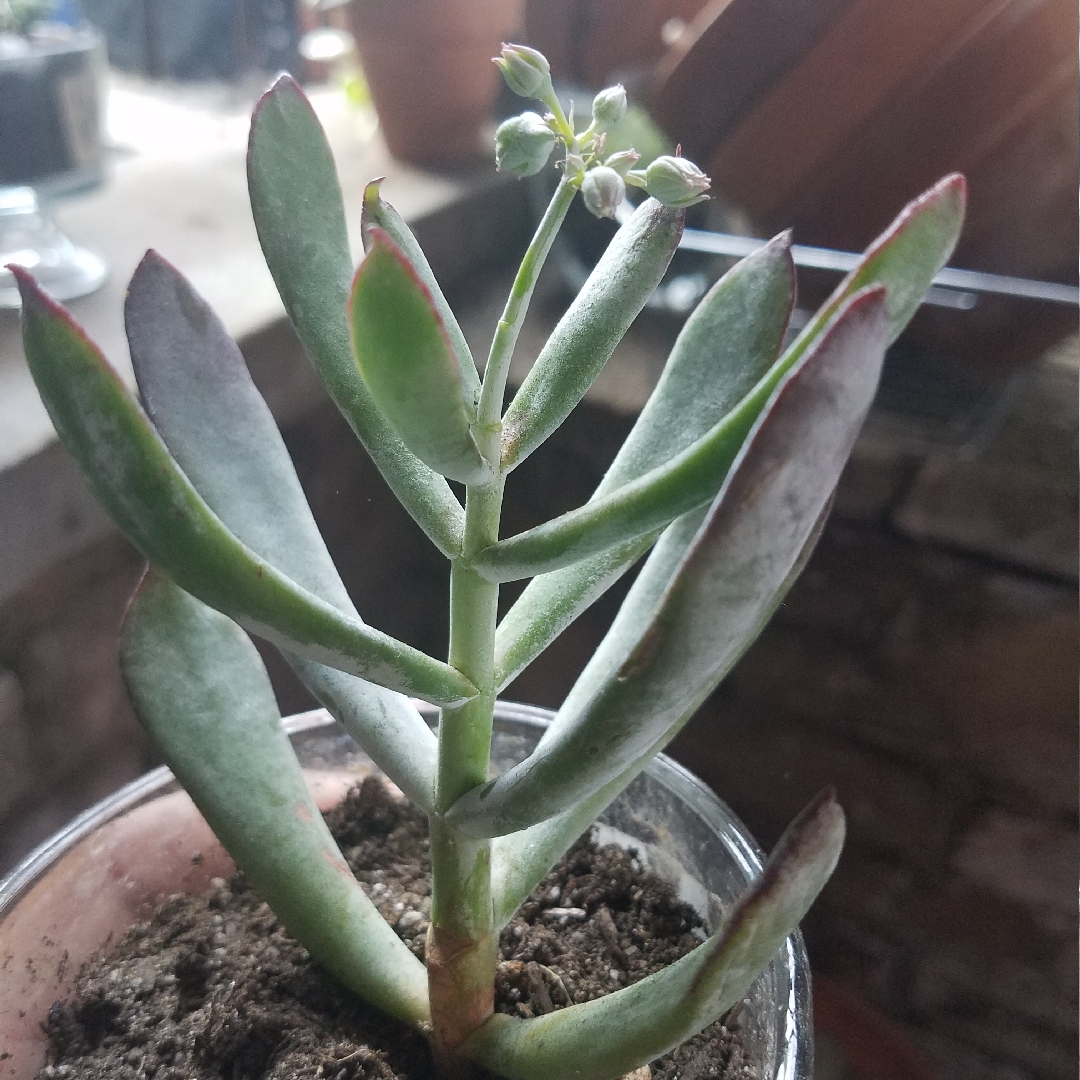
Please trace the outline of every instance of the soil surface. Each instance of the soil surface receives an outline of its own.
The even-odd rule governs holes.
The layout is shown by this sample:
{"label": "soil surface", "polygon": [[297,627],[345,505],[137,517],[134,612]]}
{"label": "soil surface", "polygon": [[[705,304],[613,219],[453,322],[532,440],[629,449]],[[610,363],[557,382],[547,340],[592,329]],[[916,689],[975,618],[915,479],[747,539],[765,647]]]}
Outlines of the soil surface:
{"label": "soil surface", "polygon": [[[38,1080],[430,1080],[434,1077],[425,1040],[341,990],[287,933],[239,874],[199,897],[171,896],[145,922],[134,925],[113,950],[85,966],[72,998],[51,1008],[46,1024],[51,1055]],[[602,996],[659,970],[695,947],[704,936],[700,918],[659,878],[643,870],[632,852],[582,839],[548,875],[503,932],[496,990],[496,1010],[527,1017]],[[423,958],[430,905],[428,840],[425,817],[406,803],[393,800],[379,781],[367,780],[326,818],[360,884],[415,954]],[[651,1080],[753,1080],[756,1076],[734,1032],[719,1022],[651,1066]]]}

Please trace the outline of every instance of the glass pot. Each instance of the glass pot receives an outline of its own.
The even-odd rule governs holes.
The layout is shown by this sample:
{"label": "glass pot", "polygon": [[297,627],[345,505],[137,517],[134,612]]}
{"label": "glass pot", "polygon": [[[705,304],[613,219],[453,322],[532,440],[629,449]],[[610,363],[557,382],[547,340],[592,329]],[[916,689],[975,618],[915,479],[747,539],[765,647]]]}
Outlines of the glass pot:
{"label": "glass pot", "polygon": [[[0,1055],[2,1080],[30,1080],[44,1062],[45,1040],[39,1024],[54,1001],[67,995],[83,962],[111,937],[120,934],[146,907],[169,893],[202,891],[213,877],[228,877],[233,865],[168,769],[163,766],[134,781],[83,813],[33,852],[0,885]],[[696,776],[661,754],[598,819],[598,840],[635,847],[647,865],[677,886],[680,894],[702,914],[710,930],[761,867],[761,850],[731,811]],[[791,936],[753,986],[740,1016],[740,1034],[763,1080],[810,1080],[814,1067],[808,964],[800,933]],[[285,725],[322,810],[335,804],[351,784],[375,768],[342,727],[321,709],[287,718]],[[537,743],[552,714],[530,706],[499,703],[491,756],[495,773],[523,760]],[[436,710],[421,704],[422,711],[433,722]]]}

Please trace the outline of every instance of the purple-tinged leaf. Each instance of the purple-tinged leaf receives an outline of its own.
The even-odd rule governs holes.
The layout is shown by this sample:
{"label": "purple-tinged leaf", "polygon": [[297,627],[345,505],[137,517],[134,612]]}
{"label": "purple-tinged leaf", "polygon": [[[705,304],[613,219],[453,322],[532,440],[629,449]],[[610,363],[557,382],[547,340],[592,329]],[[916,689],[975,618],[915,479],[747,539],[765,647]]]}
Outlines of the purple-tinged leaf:
{"label": "purple-tinged leaf", "polygon": [[[615,779],[572,808],[526,829],[498,837],[492,844],[492,891],[497,928],[504,926],[552,867],[587,828],[648,765],[693,716],[699,706],[696,700],[664,735]],[[671,526],[638,577],[632,590],[636,602],[644,604],[652,593],[657,599],[689,545],[680,533],[683,527],[695,533],[705,514],[695,512]],[[758,627],[746,642],[747,647],[773,615],[804,568],[822,533],[832,505],[830,499],[782,586],[775,593],[770,605],[761,612]],[[600,655],[619,655],[620,636],[608,634],[600,646]],[[586,683],[579,679],[572,692],[581,701],[587,701],[592,692],[587,688],[600,683]],[[569,711],[572,707],[569,696],[563,706]],[[629,602],[620,613],[620,621],[625,610],[634,608]]]}
{"label": "purple-tinged leaf", "polygon": [[887,285],[886,307],[889,321],[888,344],[894,342],[918,309],[934,277],[947,263],[958,241],[966,211],[966,180],[960,173],[954,173],[945,177],[905,207],[889,226],[868,248],[858,266],[842,280],[826,302],[799,334],[784,355],[789,364],[807,348],[845,301],[860,290],[875,285]]}
{"label": "purple-tinged leaf", "polygon": [[845,829],[843,814],[830,790],[819,795],[787,829],[757,880],[744,893],[716,932],[692,952],[664,970],[612,994],[526,1021],[497,1013],[468,1039],[461,1053],[508,1080],[543,1080],[555,1076],[572,1076],[577,1080],[615,1080],[670,1050],[714,1022],[737,1003],[797,925],[830,876],[840,855]]}
{"label": "purple-tinged leaf", "polygon": [[574,710],[563,708],[533,755],[495,780],[466,795],[451,808],[448,819],[471,835],[495,836],[519,830],[546,819],[603,788],[677,727],[681,719],[725,674],[753,638],[828,503],[877,388],[888,329],[883,288],[858,293],[783,380],[760,415],[703,524],[653,609],[635,611],[632,624],[617,634],[623,653],[593,660],[605,666],[597,690],[583,703],[573,698]]}
{"label": "purple-tinged leaf", "polygon": [[[177,270],[154,252],[148,252],[131,279],[125,303],[125,320],[135,374],[144,405],[175,461],[208,505],[243,544],[307,590],[347,614],[359,617],[323,542],[274,419],[252,381],[243,356],[216,315]],[[435,736],[406,696],[286,652],[287,658],[305,683],[399,787],[423,809],[432,807],[436,747]]]}
{"label": "purple-tinged leaf", "polygon": [[[790,253],[790,235],[784,233],[728,271],[710,290],[681,330],[659,381],[624,444],[590,501],[606,496],[688,448],[740,403],[772,366],[779,355],[794,299],[795,273]],[[602,594],[655,542],[658,534],[650,532],[567,567],[534,578],[503,619],[496,634],[496,678],[500,689],[519,673],[583,611]],[[722,481],[722,473],[716,476],[714,494]]]}
{"label": "purple-tinged leaf", "polygon": [[174,460],[155,428],[104,357],[62,307],[51,300],[23,269],[14,270],[22,295],[23,340],[29,367],[61,441],[82,470],[91,489],[115,523],[144,555],[181,587],[261,636],[303,656],[427,700],[456,705],[476,695],[475,688],[456,670],[364,624],[301,587],[240,542],[213,513]]}
{"label": "purple-tinged leaf", "polygon": [[963,221],[966,193],[964,178],[954,173],[909,205],[874,243],[859,264],[739,406],[707,436],[675,458],[642,477],[553,520],[492,545],[472,561],[480,573],[494,582],[553,572],[590,557],[608,547],[640,537],[707,500],[706,492],[713,475],[725,472],[741,439],[776,385],[815,341],[841,306],[861,287],[887,285],[888,341],[894,340],[916,311],[933,278],[954,249]]}

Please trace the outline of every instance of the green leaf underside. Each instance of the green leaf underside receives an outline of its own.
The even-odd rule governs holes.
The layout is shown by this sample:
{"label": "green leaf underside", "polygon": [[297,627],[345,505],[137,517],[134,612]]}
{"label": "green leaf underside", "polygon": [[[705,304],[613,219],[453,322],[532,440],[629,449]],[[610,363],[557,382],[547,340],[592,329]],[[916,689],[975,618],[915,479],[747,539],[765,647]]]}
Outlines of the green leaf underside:
{"label": "green leaf underside", "polygon": [[383,230],[372,226],[368,233],[370,247],[354,279],[349,309],[354,356],[371,396],[411,451],[435,471],[466,484],[482,484],[492,479],[492,468],[479,452],[471,431],[476,412],[466,401],[457,359],[429,294],[403,253]]}
{"label": "green leaf underside", "polygon": [[555,519],[483,549],[472,559],[472,567],[489,581],[503,582],[556,571],[663,527],[680,516],[708,503],[715,495],[781,374],[770,371],[768,383],[761,384],[737,407],[716,424],[711,431],[671,459],[617,489]]}
{"label": "green leaf underside", "polygon": [[[788,234],[782,234],[758,252],[739,262],[714,285],[679,333],[658,384],[590,502],[609,494],[686,448],[732,410],[769,370],[779,354],[794,301],[795,277]],[[501,690],[650,548],[659,535],[658,531],[641,535],[564,568],[536,577],[506,614],[496,633],[496,680]]]}
{"label": "green leaf underside", "polygon": [[281,76],[260,101],[254,112],[248,151],[248,179],[252,210],[263,253],[289,316],[324,385],[400,501],[434,543],[449,558],[460,553],[465,514],[443,477],[422,463],[404,444],[372,400],[353,358],[346,310],[353,276],[341,193],[331,151],[317,118],[299,86],[289,76]]}
{"label": "green leaf underside", "polygon": [[876,389],[887,335],[883,288],[858,293],[784,379],[763,411],[706,519],[657,602],[637,615],[629,596],[633,646],[612,672],[610,658],[601,655],[585,669],[584,682],[596,678],[588,669],[603,665],[600,685],[573,714],[564,705],[537,751],[526,761],[460,799],[447,815],[454,824],[473,835],[501,835],[541,822],[610,783],[659,740],[721,679],[745,648],[804,547],[832,493]]}
{"label": "green leaf underside", "polygon": [[507,471],[517,466],[558,428],[589,389],[616,346],[662,278],[681,237],[684,213],[649,200],[642,204],[612,240],[576,298],[560,320],[508,408],[503,420],[502,465]]}
{"label": "green leaf underside", "polygon": [[651,531],[685,510],[687,502],[700,505],[708,500],[709,470],[727,470],[733,445],[737,447],[776,385],[815,341],[842,304],[861,288],[880,284],[888,286],[889,342],[893,341],[913,315],[936,273],[946,264],[955,246],[965,216],[966,186],[961,175],[948,176],[903,210],[868,250],[859,266],[841,282],[830,298],[738,408],[674,460],[584,506],[482,551],[475,559],[476,568],[491,580],[504,581],[549,572],[590,556],[603,548]]}
{"label": "green leaf underside", "polygon": [[834,870],[844,838],[844,817],[831,792],[824,792],[799,815],[782,837],[762,873],[739,900],[718,930],[695,950],[666,969],[612,994],[526,1021],[498,1013],[474,1033],[462,1048],[464,1054],[507,1080],[547,1080],[551,1077],[573,1077],[577,1080],[614,1080],[663,1054],[711,1024],[737,1003],[799,922]]}
{"label": "green leaf underside", "polygon": [[141,552],[181,587],[270,641],[309,658],[433,702],[458,703],[475,695],[475,688],[454,669],[364,624],[308,592],[242,544],[213,513],[172,458],[157,432],[110,365],[63,309],[48,298],[24,271],[16,272],[22,293],[24,344],[29,367],[60,438],[83,471],[92,491],[116,524]]}
{"label": "green leaf underside", "polygon": [[[129,286],[125,306],[125,320],[135,374],[146,410],[177,464],[214,513],[243,544],[308,591],[347,614],[359,618],[321,537],[274,419],[252,381],[242,355],[215,314],[175,269],[151,251],[139,266]],[[431,809],[437,739],[406,696],[294,655],[289,661],[303,680],[391,779],[420,807]]]}
{"label": "green leaf underside", "polygon": [[[794,298],[795,278],[788,234],[784,234],[739,263],[715,284],[681,330],[658,383],[630,433],[590,501],[614,491],[685,449],[735,407],[769,370],[779,354]],[[573,620],[612,585],[657,540],[658,531],[628,541],[562,569],[534,578],[504,618],[496,634],[496,682],[501,688],[538,656]]]}
{"label": "green leaf underside", "polygon": [[[677,721],[625,771],[595,793],[571,809],[523,830],[499,837],[493,841],[493,891],[496,927],[504,926],[554,864],[588,827],[649,764],[682,729],[714,688],[707,684]],[[765,627],[805,567],[822,533],[832,505],[830,499],[787,577],[759,618],[757,627],[747,636],[744,651]],[[676,536],[669,548],[659,546],[650,561],[639,576],[643,593],[651,590],[653,581],[668,582],[687,545]],[[617,650],[626,655],[625,647],[620,648],[621,636],[609,633],[600,646],[600,651]],[[698,518],[699,525],[705,512],[695,512],[686,519]],[[675,554],[675,563],[666,562],[670,554]],[[678,521],[668,531],[677,529]]]}
{"label": "green leaf underside", "polygon": [[428,292],[458,362],[466,403],[474,411],[480,396],[480,382],[474,359],[456,318],[444,296],[424,253],[412,232],[393,206],[382,199],[380,193],[381,178],[368,184],[365,189],[362,213],[362,233],[365,250],[369,250],[371,245],[371,232],[374,226],[382,229],[404,255],[416,275]]}
{"label": "green leaf underside", "polygon": [[387,1013],[417,1026],[428,1019],[426,972],[385,921],[350,872],[305,785],[299,765],[282,727],[272,688],[254,646],[239,627],[151,569],[128,610],[120,649],[124,676],[141,721],[220,840],[290,932],[344,985]]}
{"label": "green leaf underside", "polygon": [[535,577],[503,617],[495,634],[495,681],[499,693],[530,664],[572,623],[615,583],[655,542],[660,535],[659,531],[638,537],[557,571]]}
{"label": "green leaf underside", "polygon": [[678,455],[707,433],[754,388],[778,358],[795,299],[795,273],[789,233],[783,233],[730,269],[711,289],[684,324],[655,389],[597,489],[594,498],[602,497]]}

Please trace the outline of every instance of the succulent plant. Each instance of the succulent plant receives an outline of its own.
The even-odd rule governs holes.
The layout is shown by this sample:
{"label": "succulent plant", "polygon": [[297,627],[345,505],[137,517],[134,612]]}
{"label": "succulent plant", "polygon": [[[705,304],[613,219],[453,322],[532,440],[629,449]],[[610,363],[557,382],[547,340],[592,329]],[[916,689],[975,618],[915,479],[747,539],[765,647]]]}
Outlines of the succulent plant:
{"label": "succulent plant", "polygon": [[[130,282],[125,312],[139,401],[72,319],[20,269],[26,357],[60,436],[112,518],[150,562],[122,626],[121,665],[140,719],[223,843],[284,924],[341,983],[386,1013],[429,1032],[437,1061],[448,1071],[472,1060],[511,1080],[620,1077],[706,1027],[737,1002],[802,916],[831,873],[843,842],[843,816],[832,794],[822,794],[792,823],[757,880],[707,941],[669,968],[608,996],[529,1020],[491,1014],[499,931],[562,853],[677,733],[761,629],[801,569],[821,530],[836,483],[874,394],[886,348],[908,321],[953,248],[964,213],[964,180],[949,176],[905,209],[797,336],[787,333],[796,282],[787,233],[738,263],[711,289],[681,331],[657,386],[599,487],[586,504],[510,538],[498,535],[505,482],[575,408],[662,277],[680,238],[685,206],[704,195],[709,180],[689,161],[667,157],[634,178],[652,192],[620,229],[504,410],[508,367],[537,276],[576,191],[590,191],[605,212],[637,157],[630,151],[605,164],[602,129],[623,110],[621,87],[602,92],[601,123],[580,132],[562,111],[542,55],[509,45],[498,60],[512,88],[548,107],[507,128],[499,149],[527,173],[560,142],[565,150],[558,186],[517,273],[482,374],[415,238],[372,181],[363,200],[364,261],[353,272],[342,200],[328,141],[298,85],[284,76],[261,99],[252,118],[248,163],[251,204],[263,250],[290,318],[325,386],[397,497],[450,564],[450,649],[445,663],[368,626],[354,607],[322,541],[275,423],[220,321],[176,270],[151,251]],[[400,940],[350,874],[306,789],[250,632],[274,643],[316,696],[429,820],[434,881],[425,967]],[[603,592],[647,555],[616,619],[532,755],[494,780],[488,774],[494,698]],[[500,582],[533,579],[500,622],[496,617]],[[409,694],[442,708],[436,733],[421,718]],[[464,506],[446,481],[465,485]]]}

